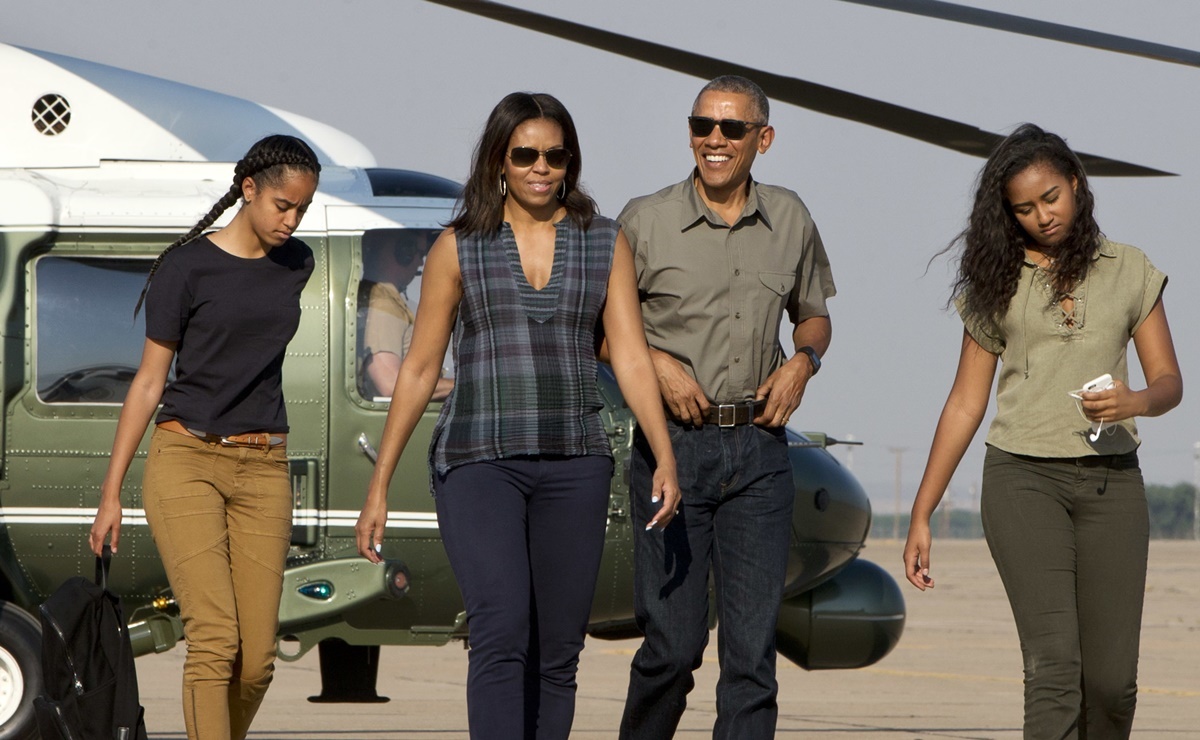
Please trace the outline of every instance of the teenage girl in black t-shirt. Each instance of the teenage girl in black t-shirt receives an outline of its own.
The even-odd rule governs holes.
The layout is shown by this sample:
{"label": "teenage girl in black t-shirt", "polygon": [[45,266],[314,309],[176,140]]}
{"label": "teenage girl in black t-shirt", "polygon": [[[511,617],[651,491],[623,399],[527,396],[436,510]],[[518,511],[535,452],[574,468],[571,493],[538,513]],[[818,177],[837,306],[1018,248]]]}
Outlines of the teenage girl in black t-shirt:
{"label": "teenage girl in black t-shirt", "polygon": [[[189,740],[242,740],[272,677],[282,576],[291,531],[291,505],[286,446],[287,421],[282,395],[281,370],[286,346],[300,324],[299,296],[313,269],[312,250],[292,236],[313,198],[321,166],[309,145],[293,136],[275,135],[258,141],[236,165],[232,187],[187,234],[167,248],[154,263],[135,312],[146,302],[147,336],[141,362],[123,406],[89,544],[98,555],[107,538],[117,552],[121,520],[120,490],[131,460],[161,400],[144,473],[142,501],[181,616],[188,648],[183,679],[184,716]],[[240,198],[244,201],[231,223],[210,235],[199,235]],[[177,378],[168,386],[166,381],[173,361]]]}

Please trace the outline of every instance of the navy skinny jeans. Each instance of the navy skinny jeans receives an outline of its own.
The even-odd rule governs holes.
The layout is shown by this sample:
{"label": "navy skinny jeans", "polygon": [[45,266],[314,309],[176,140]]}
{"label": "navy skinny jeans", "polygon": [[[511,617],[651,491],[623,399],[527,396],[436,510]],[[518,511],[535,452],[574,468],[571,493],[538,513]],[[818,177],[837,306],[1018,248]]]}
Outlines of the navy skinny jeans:
{"label": "navy skinny jeans", "polygon": [[608,456],[528,457],[467,464],[435,478],[436,505],[441,537],[463,597],[469,627],[468,716],[471,738],[488,740],[567,740],[573,722],[578,656],[582,649],[604,542],[606,516],[613,465]]}
{"label": "navy skinny jeans", "polygon": [[[717,716],[714,739],[763,740],[773,739],[777,718],[775,629],[786,573],[795,490],[784,431],[748,425],[723,429],[711,424],[696,429],[671,422],[669,426],[683,502],[678,514],[662,532],[635,526],[635,612],[646,639],[634,658],[620,735],[624,739],[664,740],[673,736],[686,706],[687,693],[694,687],[693,671],[700,666],[708,637],[708,590],[710,566],[715,579],[720,677],[717,686]],[[648,497],[654,460],[644,436],[636,435],[632,466],[634,523],[648,522],[659,506]]]}

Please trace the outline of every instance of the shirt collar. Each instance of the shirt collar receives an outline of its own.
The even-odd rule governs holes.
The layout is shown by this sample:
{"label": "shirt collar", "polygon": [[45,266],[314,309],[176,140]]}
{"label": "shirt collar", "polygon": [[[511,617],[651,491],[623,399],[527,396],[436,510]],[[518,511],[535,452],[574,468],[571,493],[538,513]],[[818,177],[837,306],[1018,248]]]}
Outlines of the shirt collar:
{"label": "shirt collar", "polygon": [[[1113,243],[1106,239],[1101,239],[1095,254],[1092,259],[1095,260],[1102,256],[1112,258],[1117,257],[1117,251]],[[1024,264],[1029,267],[1036,267],[1036,265],[1025,256]]]}
{"label": "shirt collar", "polygon": [[728,225],[705,204],[694,184],[699,172],[694,168],[683,184],[685,193],[681,227],[681,232],[686,231],[697,224],[701,220],[705,220],[716,226],[723,227],[735,226],[745,220],[756,215],[770,229],[770,221],[756,182],[751,175],[748,180],[747,202],[736,224]]}

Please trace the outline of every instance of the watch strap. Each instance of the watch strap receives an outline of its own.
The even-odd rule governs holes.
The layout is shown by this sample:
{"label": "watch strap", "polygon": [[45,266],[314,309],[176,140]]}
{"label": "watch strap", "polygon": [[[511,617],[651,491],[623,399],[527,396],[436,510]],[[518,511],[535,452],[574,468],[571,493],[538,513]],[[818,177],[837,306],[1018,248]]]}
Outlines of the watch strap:
{"label": "watch strap", "polygon": [[815,349],[810,346],[802,346],[797,349],[797,353],[803,353],[808,356],[812,367],[812,375],[816,375],[820,371],[821,365],[821,360]]}

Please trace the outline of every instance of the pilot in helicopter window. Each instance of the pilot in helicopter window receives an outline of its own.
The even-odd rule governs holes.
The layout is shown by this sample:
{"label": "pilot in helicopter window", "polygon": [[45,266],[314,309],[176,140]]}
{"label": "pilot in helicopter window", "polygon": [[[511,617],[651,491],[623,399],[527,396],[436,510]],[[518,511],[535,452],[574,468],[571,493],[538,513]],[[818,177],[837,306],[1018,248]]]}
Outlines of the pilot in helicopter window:
{"label": "pilot in helicopter window", "polygon": [[[358,289],[358,384],[360,395],[370,400],[385,401],[390,399],[400,365],[410,346],[419,298],[421,271],[430,247],[439,231],[426,229],[377,229],[365,232],[362,238],[363,262],[363,277]],[[445,399],[453,386],[449,371],[444,369],[435,389],[433,401]]]}

